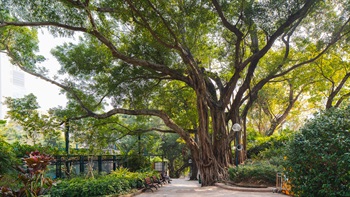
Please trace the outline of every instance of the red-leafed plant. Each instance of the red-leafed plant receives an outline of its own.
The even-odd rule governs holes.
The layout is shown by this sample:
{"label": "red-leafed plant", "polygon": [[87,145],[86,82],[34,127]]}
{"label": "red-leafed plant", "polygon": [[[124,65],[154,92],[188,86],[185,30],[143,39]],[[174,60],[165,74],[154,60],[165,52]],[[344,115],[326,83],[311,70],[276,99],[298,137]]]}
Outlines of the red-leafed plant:
{"label": "red-leafed plant", "polygon": [[9,188],[4,187],[0,188],[0,191],[3,196],[12,196],[21,197],[25,196],[36,197],[44,194],[48,192],[53,185],[53,181],[49,178],[44,176],[44,174],[47,169],[47,166],[55,159],[51,156],[46,154],[42,154],[38,151],[30,152],[29,157],[23,158],[24,164],[24,168],[20,167],[17,168],[20,173],[18,176],[19,180],[22,182],[23,186],[17,191],[13,191]]}
{"label": "red-leafed plant", "polygon": [[53,181],[49,178],[45,177],[44,174],[47,169],[47,167],[51,162],[54,158],[51,156],[46,154],[42,154],[41,155],[39,151],[35,151],[30,153],[28,158],[23,158],[25,165],[28,168],[24,171],[22,168],[22,172],[19,176],[20,179],[24,185],[24,187],[20,189],[23,191],[21,192],[25,192],[27,196],[36,196],[44,194],[49,190],[52,186]]}

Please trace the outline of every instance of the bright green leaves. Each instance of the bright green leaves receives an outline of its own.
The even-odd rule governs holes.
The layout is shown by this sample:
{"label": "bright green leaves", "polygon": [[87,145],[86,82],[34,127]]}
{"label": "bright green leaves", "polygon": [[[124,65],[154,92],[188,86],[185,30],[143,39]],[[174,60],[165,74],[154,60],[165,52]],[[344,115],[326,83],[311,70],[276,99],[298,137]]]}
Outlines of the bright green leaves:
{"label": "bright green leaves", "polygon": [[334,109],[318,114],[303,127],[300,134],[296,135],[289,147],[287,154],[286,166],[287,176],[291,182],[293,191],[296,195],[305,196],[346,196],[350,191],[350,181],[349,166],[344,163],[349,163],[349,158],[348,154],[350,150],[350,135],[349,131],[350,127],[349,112],[350,107],[346,109]]}
{"label": "bright green leaves", "polygon": [[[104,72],[108,72],[115,62],[114,61],[111,53],[105,46],[93,41],[85,40],[85,41],[81,39],[81,43],[76,45],[70,43],[66,43],[62,46],[57,47],[57,48],[52,50],[52,54],[56,57],[62,66],[60,73],[65,74],[66,73],[70,75],[76,76],[79,78],[89,77],[90,78],[94,76]],[[88,81],[88,78],[84,79]]]}
{"label": "bright green leaves", "polygon": [[81,7],[77,7],[70,3],[63,3],[67,1],[45,0],[38,1],[26,0],[1,0],[2,4],[10,11],[12,17],[16,18],[17,21],[44,21],[54,23],[58,23],[75,26],[83,26],[86,19],[86,15],[84,9]]}
{"label": "bright green leaves", "polygon": [[164,83],[163,87],[159,89],[155,96],[153,101],[151,104],[152,107],[157,107],[165,111],[174,120],[180,125],[181,125],[185,128],[190,128],[192,129],[197,127],[197,123],[198,117],[196,107],[196,96],[192,89],[188,88],[184,84],[180,82],[173,81],[168,83]]}
{"label": "bright green leaves", "polygon": [[[16,157],[13,150],[12,149],[11,145],[4,140],[3,136],[0,136],[0,154],[2,155],[0,158],[0,166],[1,164],[0,173],[2,175],[9,172],[13,171],[13,165],[15,164],[16,158]],[[2,183],[1,186],[3,185]]]}
{"label": "bright green leaves", "polygon": [[20,117],[27,116],[31,113],[39,108],[39,106],[36,100],[36,99],[35,95],[31,94],[30,94],[26,96],[27,97],[17,99],[9,98],[6,99],[5,103],[9,109],[10,109],[8,113],[12,116],[16,116]]}
{"label": "bright green leaves", "polygon": [[[312,96],[311,101],[316,104],[320,105],[320,108],[327,108],[334,107],[347,106],[349,102],[348,103],[349,73],[350,64],[349,61],[349,51],[346,47],[338,46],[331,51],[321,57],[310,65],[310,71],[312,68],[312,79],[316,82],[312,84],[312,89],[309,90]],[[326,104],[319,101],[326,101]]]}
{"label": "bright green leaves", "polygon": [[48,116],[50,115],[40,114],[38,110],[39,106],[36,100],[36,98],[33,94],[29,94],[22,98],[15,99],[13,98],[6,98],[5,103],[9,109],[7,113],[9,118],[16,123],[22,127],[25,132],[24,136],[28,139],[30,143],[36,144],[42,142],[41,139],[45,139],[42,141],[47,145],[55,145],[60,137],[60,132],[55,118]]}
{"label": "bright green leaves", "polygon": [[36,54],[38,50],[38,41],[37,34],[36,30],[32,30],[28,28],[24,27],[6,27],[0,29],[0,34],[2,35],[0,38],[0,48],[1,52],[7,53],[11,57],[11,61],[15,64],[22,66],[30,70],[35,70],[37,64],[41,62],[45,59],[44,57]]}

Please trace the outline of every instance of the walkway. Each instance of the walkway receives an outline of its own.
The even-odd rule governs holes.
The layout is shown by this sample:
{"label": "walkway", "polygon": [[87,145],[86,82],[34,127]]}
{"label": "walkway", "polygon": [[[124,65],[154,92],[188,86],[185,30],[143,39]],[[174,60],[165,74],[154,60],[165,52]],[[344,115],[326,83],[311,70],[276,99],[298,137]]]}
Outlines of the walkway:
{"label": "walkway", "polygon": [[170,184],[163,185],[163,187],[159,188],[152,193],[151,191],[147,191],[137,195],[137,197],[206,197],[204,196],[211,197],[233,197],[231,196],[238,197],[287,197],[286,195],[269,192],[259,192],[237,191],[228,189],[224,189],[216,186],[202,187],[198,183],[198,181],[190,181],[186,179],[172,179],[172,183]]}

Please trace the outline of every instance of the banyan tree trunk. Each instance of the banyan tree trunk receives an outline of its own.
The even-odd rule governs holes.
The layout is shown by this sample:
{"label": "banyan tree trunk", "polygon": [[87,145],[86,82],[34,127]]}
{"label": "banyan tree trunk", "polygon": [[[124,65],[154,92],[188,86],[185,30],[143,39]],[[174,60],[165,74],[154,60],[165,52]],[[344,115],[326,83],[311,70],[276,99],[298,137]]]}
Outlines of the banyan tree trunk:
{"label": "banyan tree trunk", "polygon": [[198,140],[199,150],[192,150],[193,159],[197,162],[197,165],[200,171],[202,186],[209,186],[214,184],[215,182],[227,179],[228,175],[227,169],[232,161],[232,155],[229,141],[228,137],[228,133],[226,130],[225,118],[224,112],[217,110],[211,110],[212,131],[209,135],[209,115],[207,105],[205,105],[205,101],[198,99],[199,119]]}

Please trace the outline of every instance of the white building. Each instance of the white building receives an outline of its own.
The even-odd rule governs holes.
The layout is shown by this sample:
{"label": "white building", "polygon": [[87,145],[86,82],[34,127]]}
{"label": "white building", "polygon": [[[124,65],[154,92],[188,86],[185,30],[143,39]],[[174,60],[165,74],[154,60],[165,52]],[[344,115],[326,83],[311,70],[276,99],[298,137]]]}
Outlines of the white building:
{"label": "white building", "polygon": [[9,59],[5,54],[1,53],[0,54],[0,107],[0,119],[4,119],[6,114],[7,109],[5,105],[3,103],[6,97],[18,98],[22,97],[27,94],[26,85],[26,77],[25,73],[15,66],[10,63]]}

